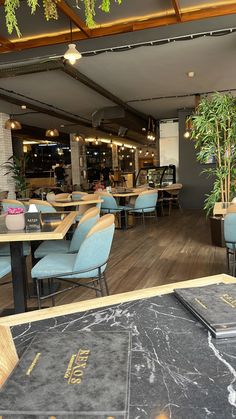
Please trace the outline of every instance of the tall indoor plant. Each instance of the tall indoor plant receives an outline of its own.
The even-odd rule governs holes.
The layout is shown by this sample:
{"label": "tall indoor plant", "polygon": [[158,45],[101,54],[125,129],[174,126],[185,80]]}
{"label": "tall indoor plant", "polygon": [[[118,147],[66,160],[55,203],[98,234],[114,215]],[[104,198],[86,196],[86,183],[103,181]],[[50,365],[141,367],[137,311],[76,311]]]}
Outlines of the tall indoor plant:
{"label": "tall indoor plant", "polygon": [[11,156],[2,166],[8,171],[4,174],[6,175],[10,174],[14,180],[17,194],[19,198],[24,198],[26,197],[26,193],[27,185],[25,174],[25,170],[28,157],[26,156],[25,156],[21,159],[14,156]]}
{"label": "tall indoor plant", "polygon": [[219,201],[224,202],[230,202],[235,195],[236,167],[236,99],[230,94],[224,94],[216,93],[209,97],[203,97],[196,109],[195,113],[190,117],[191,127],[191,137],[194,141],[197,152],[197,160],[201,163],[207,163],[212,162],[213,164],[203,170],[208,176],[214,176],[214,181],[213,188],[210,194],[206,196],[205,204],[204,208],[208,215],[212,210],[215,203]]}

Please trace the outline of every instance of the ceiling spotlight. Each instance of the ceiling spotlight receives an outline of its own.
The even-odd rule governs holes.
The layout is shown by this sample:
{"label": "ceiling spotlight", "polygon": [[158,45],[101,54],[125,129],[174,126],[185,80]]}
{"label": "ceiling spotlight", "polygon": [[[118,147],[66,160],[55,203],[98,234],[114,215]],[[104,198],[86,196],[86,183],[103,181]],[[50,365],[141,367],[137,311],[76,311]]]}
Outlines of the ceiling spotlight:
{"label": "ceiling spotlight", "polygon": [[133,147],[131,149],[131,153],[135,153],[133,152],[135,151]]}
{"label": "ceiling spotlight", "polygon": [[21,123],[13,118],[11,115],[10,117],[5,123],[5,129],[17,130],[22,129]]}
{"label": "ceiling spotlight", "polygon": [[125,149],[124,144],[122,144],[121,149],[123,151]]}
{"label": "ceiling spotlight", "polygon": [[80,53],[76,48],[76,44],[72,43],[72,23],[70,19],[70,34],[71,42],[68,46],[68,50],[65,52],[64,57],[67,61],[68,60],[71,65],[74,65],[76,61],[82,57]]}
{"label": "ceiling spotlight", "polygon": [[142,131],[146,131],[146,127],[142,127]]}
{"label": "ceiling spotlight", "polygon": [[195,72],[193,71],[189,71],[188,73],[187,71],[187,75],[189,78],[193,78],[195,76]]}
{"label": "ceiling spotlight", "polygon": [[184,138],[187,139],[189,139],[191,136],[191,131],[188,129],[187,129],[184,134]]}
{"label": "ceiling spotlight", "polygon": [[95,145],[98,145],[99,144],[97,136],[95,140]]}
{"label": "ceiling spotlight", "polygon": [[61,124],[60,127],[62,127],[62,128],[66,126],[63,124]]}
{"label": "ceiling spotlight", "polygon": [[22,111],[23,110],[27,109],[26,105],[22,104],[21,107]]}
{"label": "ceiling spotlight", "polygon": [[59,131],[56,129],[50,129],[46,130],[45,136],[48,137],[58,137],[59,135]]}
{"label": "ceiling spotlight", "polygon": [[140,155],[142,153],[142,149],[140,147],[139,152]]}

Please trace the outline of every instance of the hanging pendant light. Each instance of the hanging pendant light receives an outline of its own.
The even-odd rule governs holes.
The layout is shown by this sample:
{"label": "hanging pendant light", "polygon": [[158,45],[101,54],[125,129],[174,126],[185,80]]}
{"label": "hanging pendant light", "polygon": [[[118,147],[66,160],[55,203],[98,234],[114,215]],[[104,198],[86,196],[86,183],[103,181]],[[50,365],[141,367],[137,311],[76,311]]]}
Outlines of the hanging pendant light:
{"label": "hanging pendant light", "polygon": [[18,130],[22,129],[21,123],[13,118],[12,114],[9,119],[5,122],[5,129]]}
{"label": "hanging pendant light", "polygon": [[83,137],[81,135],[77,134],[73,136],[73,141],[80,143],[83,143],[84,141]]}
{"label": "hanging pendant light", "polygon": [[59,131],[56,129],[47,129],[45,135],[47,137],[58,137],[59,135]]}
{"label": "hanging pendant light", "polygon": [[74,65],[77,60],[81,58],[82,58],[82,56],[78,50],[76,48],[76,43],[75,45],[72,41],[72,23],[70,19],[70,34],[71,42],[68,46],[68,50],[65,52],[64,57],[67,61],[68,60],[71,65]]}

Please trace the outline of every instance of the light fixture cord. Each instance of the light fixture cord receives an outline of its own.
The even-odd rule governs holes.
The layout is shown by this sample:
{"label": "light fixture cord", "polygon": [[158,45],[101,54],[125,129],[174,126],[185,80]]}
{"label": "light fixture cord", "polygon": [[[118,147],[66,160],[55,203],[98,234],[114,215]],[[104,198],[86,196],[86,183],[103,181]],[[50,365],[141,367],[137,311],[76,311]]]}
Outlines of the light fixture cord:
{"label": "light fixture cord", "polygon": [[71,44],[73,42],[72,39],[72,23],[71,19],[69,19],[70,21],[70,36]]}

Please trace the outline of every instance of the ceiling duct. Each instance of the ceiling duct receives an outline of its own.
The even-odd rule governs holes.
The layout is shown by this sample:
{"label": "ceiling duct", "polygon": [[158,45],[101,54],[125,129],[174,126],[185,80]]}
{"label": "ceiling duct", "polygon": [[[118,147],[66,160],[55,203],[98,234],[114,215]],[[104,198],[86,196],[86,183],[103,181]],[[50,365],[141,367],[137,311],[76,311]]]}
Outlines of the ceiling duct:
{"label": "ceiling duct", "polygon": [[95,129],[103,125],[109,125],[116,126],[118,135],[122,137],[126,135],[128,130],[135,132],[142,136],[143,136],[142,128],[145,126],[145,122],[140,118],[130,113],[130,112],[119,106],[113,106],[111,107],[107,107],[100,109],[92,114],[92,125]]}

